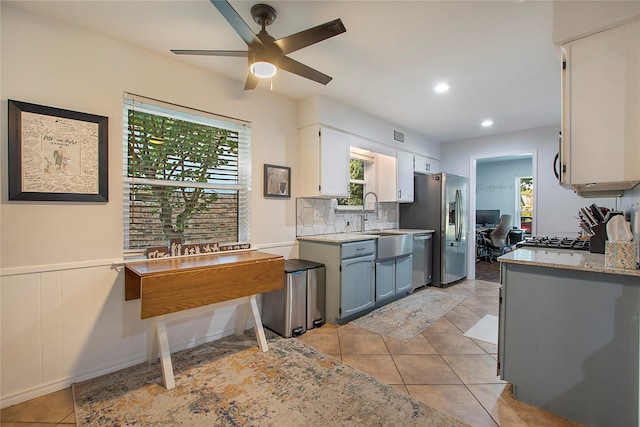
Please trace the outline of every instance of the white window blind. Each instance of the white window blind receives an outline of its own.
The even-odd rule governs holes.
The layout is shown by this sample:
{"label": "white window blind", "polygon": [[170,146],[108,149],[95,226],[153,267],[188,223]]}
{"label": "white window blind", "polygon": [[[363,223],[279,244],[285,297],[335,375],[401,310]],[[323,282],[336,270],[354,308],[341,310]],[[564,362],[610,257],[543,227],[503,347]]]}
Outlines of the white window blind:
{"label": "white window blind", "polygon": [[172,238],[182,238],[185,244],[208,242],[232,243],[249,241],[250,145],[250,126],[247,122],[125,93],[124,104],[124,246],[125,251],[168,245]]}

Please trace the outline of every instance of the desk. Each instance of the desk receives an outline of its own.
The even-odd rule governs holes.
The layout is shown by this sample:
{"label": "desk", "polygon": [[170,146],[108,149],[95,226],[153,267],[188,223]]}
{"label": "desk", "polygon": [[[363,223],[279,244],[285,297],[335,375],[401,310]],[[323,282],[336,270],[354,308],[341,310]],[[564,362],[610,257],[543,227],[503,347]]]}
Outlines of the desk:
{"label": "desk", "polygon": [[[154,363],[160,355],[165,387],[171,390],[175,385],[166,329],[166,320],[170,320],[167,315],[191,309],[231,301],[248,303],[251,308],[258,345],[261,350],[267,352],[268,348],[256,300],[257,294],[283,288],[284,284],[284,258],[280,256],[254,251],[183,257],[174,257],[125,263],[125,300],[141,299],[141,319],[154,318],[154,332],[148,343],[148,363]],[[248,316],[245,305],[236,322],[236,334],[242,333]]]}

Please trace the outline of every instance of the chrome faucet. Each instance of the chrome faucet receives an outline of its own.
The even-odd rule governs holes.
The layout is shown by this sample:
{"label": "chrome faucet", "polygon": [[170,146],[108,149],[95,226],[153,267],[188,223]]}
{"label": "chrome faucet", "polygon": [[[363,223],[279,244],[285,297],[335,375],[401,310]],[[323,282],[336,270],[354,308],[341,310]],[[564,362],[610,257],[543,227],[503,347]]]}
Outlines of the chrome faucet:
{"label": "chrome faucet", "polygon": [[366,216],[367,214],[365,210],[366,210],[366,202],[367,196],[372,195],[373,195],[375,199],[374,207],[376,214],[376,218],[378,215],[378,206],[379,204],[378,197],[375,192],[367,192],[363,197],[362,219],[361,224],[361,231],[364,232],[365,230],[365,222],[368,220]]}

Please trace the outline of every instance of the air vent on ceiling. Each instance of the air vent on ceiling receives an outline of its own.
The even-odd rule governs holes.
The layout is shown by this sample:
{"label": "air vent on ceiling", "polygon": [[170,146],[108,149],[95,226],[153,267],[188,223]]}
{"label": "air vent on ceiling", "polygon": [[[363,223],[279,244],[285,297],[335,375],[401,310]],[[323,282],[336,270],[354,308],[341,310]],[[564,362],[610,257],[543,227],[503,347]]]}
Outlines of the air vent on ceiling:
{"label": "air vent on ceiling", "polygon": [[394,140],[399,142],[404,143],[404,137],[405,137],[404,133],[400,131],[394,130]]}

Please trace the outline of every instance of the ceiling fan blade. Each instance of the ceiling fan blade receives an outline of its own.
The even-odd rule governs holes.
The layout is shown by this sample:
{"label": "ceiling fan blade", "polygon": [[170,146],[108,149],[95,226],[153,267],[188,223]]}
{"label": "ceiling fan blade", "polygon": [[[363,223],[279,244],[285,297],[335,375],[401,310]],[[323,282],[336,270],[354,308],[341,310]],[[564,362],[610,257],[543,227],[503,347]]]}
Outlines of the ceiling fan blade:
{"label": "ceiling fan blade", "polygon": [[255,89],[260,79],[249,72],[247,76],[246,82],[245,85],[244,90],[250,90]]}
{"label": "ceiling fan blade", "polygon": [[242,57],[248,57],[248,51],[219,50],[190,50],[170,49],[174,54],[185,55],[196,55],[219,56]]}
{"label": "ceiling fan blade", "polygon": [[275,41],[275,44],[282,50],[283,54],[287,54],[316,43],[340,34],[346,32],[346,29],[341,20],[342,19],[337,19],[282,38]]}
{"label": "ceiling fan blade", "polygon": [[325,85],[331,81],[333,78],[316,70],[290,58],[285,56],[279,59],[278,67],[290,72]]}
{"label": "ceiling fan blade", "polygon": [[263,45],[262,43],[246,23],[227,1],[221,0],[210,0],[211,2],[240,36],[248,46]]}

